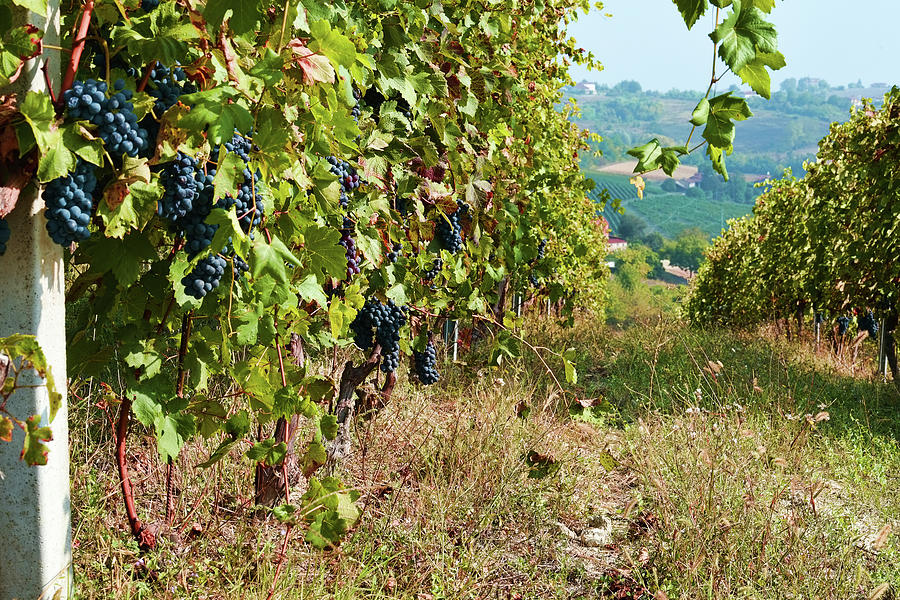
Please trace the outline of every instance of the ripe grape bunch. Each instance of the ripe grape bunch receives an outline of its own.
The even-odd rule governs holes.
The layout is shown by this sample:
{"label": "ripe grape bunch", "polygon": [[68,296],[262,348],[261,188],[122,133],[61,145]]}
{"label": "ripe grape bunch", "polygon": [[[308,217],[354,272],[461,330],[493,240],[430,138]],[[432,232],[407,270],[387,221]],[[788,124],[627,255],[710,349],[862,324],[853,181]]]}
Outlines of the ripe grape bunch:
{"label": "ripe grape bunch", "polygon": [[548,240],[545,238],[540,241],[537,251],[537,259],[539,260],[544,258],[546,253],[546,246]]}
{"label": "ripe grape bunch", "polygon": [[436,369],[436,354],[435,347],[430,339],[424,352],[414,351],[414,365],[416,374],[420,382],[424,385],[431,385],[435,383],[440,379],[440,375]]}
{"label": "ripe grape bunch", "polygon": [[462,205],[449,216],[444,213],[439,211],[436,227],[436,233],[440,241],[441,245],[451,253],[454,254],[460,250],[463,244],[461,234],[462,229],[461,222],[461,218],[465,210]]}
{"label": "ripe grape bunch", "polygon": [[161,116],[167,109],[175,105],[181,95],[196,92],[195,86],[186,80],[186,75],[183,69],[179,67],[172,69],[158,63],[150,72],[149,79],[152,86],[148,91],[149,95],[155,98],[154,109],[157,116]]}
{"label": "ripe grape bunch", "polygon": [[63,247],[68,247],[73,243],[87,239],[90,235],[87,225],[89,224],[93,207],[93,193],[97,185],[93,165],[79,160],[74,172],[53,180],[47,184],[43,196],[46,205],[45,216],[47,220],[46,228],[52,240]]}
{"label": "ripe grape bunch", "polygon": [[846,334],[849,326],[850,318],[846,316],[839,316],[837,320],[839,328],[838,332],[841,337]]}
{"label": "ripe grape bunch", "polygon": [[361,183],[361,179],[355,168],[348,163],[334,156],[329,156],[325,159],[330,165],[330,172],[338,177],[341,186],[340,205],[345,208],[349,205],[349,194],[354,190],[360,187]]}
{"label": "ripe grape bunch", "polygon": [[353,223],[349,218],[344,217],[339,244],[345,248],[347,261],[347,277],[348,281],[354,274],[359,274],[360,272],[358,252],[354,241],[351,236],[353,229]]}
{"label": "ripe grape bunch", "polygon": [[440,257],[434,260],[431,270],[426,271],[423,275],[425,280],[432,280],[437,277],[440,273],[443,267],[443,261]]}
{"label": "ripe grape bunch", "polygon": [[370,298],[356,316],[350,326],[356,345],[363,350],[369,350],[376,343],[381,346],[382,361],[381,370],[386,373],[393,372],[399,365],[399,350],[400,330],[406,322],[407,307],[398,307],[392,299],[385,305],[376,299]]}
{"label": "ripe grape bunch", "polygon": [[391,251],[387,255],[387,260],[392,263],[395,263],[401,255],[402,251],[402,244],[398,243],[394,243]]}
{"label": "ripe grape bunch", "polygon": [[870,338],[876,338],[878,331],[878,324],[872,311],[868,311],[864,316],[859,318],[858,325],[860,331],[866,331]]}
{"label": "ripe grape bunch", "polygon": [[84,82],[76,81],[63,95],[67,116],[74,120],[86,120],[98,127],[98,135],[103,141],[107,151],[111,156],[118,159],[123,155],[134,157],[149,147],[148,132],[139,126],[133,105],[130,101],[133,92],[125,88],[125,81],[119,78],[114,85],[115,93],[107,99],[106,94],[108,87],[106,82],[89,79]]}
{"label": "ripe grape bunch", "polygon": [[8,242],[11,236],[11,230],[9,226],[8,221],[4,218],[0,218],[0,255],[3,255],[6,251]]}
{"label": "ripe grape bunch", "polygon": [[183,277],[181,282],[185,289],[186,294],[199,300],[218,287],[225,270],[227,263],[226,259],[220,255],[215,254],[204,258],[197,265],[189,274]]}

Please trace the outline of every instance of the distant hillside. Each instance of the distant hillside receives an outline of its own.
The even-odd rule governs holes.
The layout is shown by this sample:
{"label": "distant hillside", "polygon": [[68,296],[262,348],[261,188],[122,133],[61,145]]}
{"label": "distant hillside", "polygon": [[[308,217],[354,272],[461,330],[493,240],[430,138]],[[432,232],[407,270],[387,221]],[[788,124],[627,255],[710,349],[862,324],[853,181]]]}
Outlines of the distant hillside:
{"label": "distant hillside", "polygon": [[646,177],[648,184],[645,199],[638,202],[626,176],[633,161],[626,151],[655,137],[670,145],[682,144],[690,130],[688,119],[702,93],[687,91],[656,92],[643,90],[636,82],[622,82],[611,88],[596,84],[582,84],[566,91],[576,101],[581,111],[580,125],[601,135],[604,140],[597,146],[603,157],[584,156],[581,167],[601,185],[623,191],[626,211],[646,221],[650,229],[671,237],[686,227],[698,227],[709,234],[718,234],[723,220],[749,213],[761,189],[753,185],[769,176],[777,179],[788,166],[798,175],[803,174],[803,162],[815,158],[818,141],[826,135],[832,122],[846,120],[852,107],[863,98],[872,98],[878,105],[890,87],[884,83],[833,87],[819,79],[805,78],[800,80],[787,79],[769,101],[733,86],[731,91],[746,98],[755,117],[737,124],[735,152],[725,160],[731,179],[726,184],[711,168],[702,151],[683,160],[685,167],[698,169],[698,175],[684,169],[676,179],[691,177],[693,189],[685,188],[683,182],[677,186],[660,172]]}

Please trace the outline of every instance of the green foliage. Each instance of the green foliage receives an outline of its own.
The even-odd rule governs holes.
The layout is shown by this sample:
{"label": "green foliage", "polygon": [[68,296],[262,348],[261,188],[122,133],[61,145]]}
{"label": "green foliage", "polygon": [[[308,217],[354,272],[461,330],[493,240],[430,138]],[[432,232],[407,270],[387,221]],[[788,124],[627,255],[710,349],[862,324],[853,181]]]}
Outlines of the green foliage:
{"label": "green foliage", "polygon": [[850,121],[833,125],[831,133],[820,142],[817,162],[808,165],[808,175],[799,181],[788,172],[781,180],[773,182],[757,203],[753,217],[731,223],[730,229],[714,242],[687,307],[689,315],[697,322],[722,322],[745,326],[774,318],[803,317],[810,310],[837,316],[854,309],[895,310],[900,300],[898,293],[900,251],[894,229],[898,217],[894,191],[896,172],[895,120],[900,112],[900,90],[889,92],[880,111],[868,103],[852,114]]}
{"label": "green foliage", "polygon": [[[49,425],[54,419],[62,403],[62,395],[56,389],[50,366],[36,338],[29,335],[17,334],[0,339],[0,442],[11,442],[16,427],[24,433],[23,447],[21,457],[30,465],[43,465],[47,463],[48,447],[42,443],[53,439]],[[20,382],[20,379],[31,370],[39,377],[43,379],[49,399],[49,422],[42,423],[42,415],[14,415],[7,406],[10,398],[20,387],[31,387],[36,384],[28,378]]]}

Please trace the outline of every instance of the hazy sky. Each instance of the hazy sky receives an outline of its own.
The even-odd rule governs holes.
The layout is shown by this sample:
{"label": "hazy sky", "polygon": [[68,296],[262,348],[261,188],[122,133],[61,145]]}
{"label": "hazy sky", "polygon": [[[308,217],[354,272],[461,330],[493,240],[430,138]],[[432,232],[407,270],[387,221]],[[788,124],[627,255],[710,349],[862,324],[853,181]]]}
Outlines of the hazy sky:
{"label": "hazy sky", "polygon": [[[709,82],[713,42],[706,36],[712,29],[711,10],[688,32],[672,0],[606,0],[602,11],[593,10],[570,26],[569,33],[587,50],[591,51],[604,65],[603,72],[590,72],[574,64],[571,71],[576,82],[583,78],[611,85],[625,79],[638,80],[645,89],[705,89]],[[779,49],[787,58],[787,67],[773,74],[773,89],[785,78],[816,77],[825,79],[832,85],[842,85],[862,79],[863,83],[883,82],[900,85],[900,35],[896,26],[900,20],[900,0],[870,0],[856,5],[845,0],[779,0],[769,17],[779,33]],[[741,81],[731,75],[718,84],[722,88]]]}

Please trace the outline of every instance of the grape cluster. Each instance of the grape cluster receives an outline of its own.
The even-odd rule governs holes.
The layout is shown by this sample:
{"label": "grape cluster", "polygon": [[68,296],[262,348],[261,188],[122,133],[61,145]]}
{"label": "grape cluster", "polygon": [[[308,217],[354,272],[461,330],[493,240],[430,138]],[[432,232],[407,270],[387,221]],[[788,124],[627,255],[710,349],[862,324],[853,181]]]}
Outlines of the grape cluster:
{"label": "grape cluster", "polygon": [[414,351],[414,365],[416,374],[420,382],[424,385],[431,385],[435,383],[441,378],[436,368],[436,352],[433,343],[429,340],[424,352]]}
{"label": "grape cluster", "polygon": [[198,161],[192,157],[178,152],[175,161],[167,164],[161,172],[160,180],[165,192],[158,204],[157,211],[160,216],[173,223],[185,218],[194,211],[199,196],[198,183]]}
{"label": "grape cluster", "polygon": [[114,157],[120,157],[124,154],[133,157],[149,147],[148,132],[143,128],[139,127],[133,105],[130,101],[133,92],[125,88],[125,82],[121,78],[114,83],[115,93],[107,99],[106,94],[108,88],[105,82],[89,79],[84,82],[77,81],[62,95],[68,117],[75,120],[87,120],[98,127],[97,131],[110,155]]}
{"label": "grape cluster", "polygon": [[846,316],[841,316],[836,319],[839,327],[838,333],[842,336],[846,334],[850,323],[850,318]]}
{"label": "grape cluster", "polygon": [[11,230],[9,226],[8,221],[4,218],[0,218],[0,255],[3,255],[6,251],[8,242],[11,236]]}
{"label": "grape cluster", "polygon": [[441,258],[436,258],[433,263],[432,268],[424,273],[423,276],[425,280],[432,280],[437,277],[440,273],[443,267],[443,262]]}
{"label": "grape cluster", "polygon": [[406,322],[406,307],[399,307],[390,299],[386,305],[373,298],[367,301],[363,307],[357,314],[350,326],[356,345],[364,350],[369,350],[376,341],[381,346],[382,358],[381,370],[386,373],[393,372],[399,365],[399,350],[400,330]]}
{"label": "grape cluster", "polygon": [[79,160],[74,172],[53,180],[46,185],[43,195],[46,206],[45,216],[47,220],[46,228],[52,240],[65,248],[75,242],[87,239],[90,235],[87,225],[89,224],[93,207],[92,195],[97,185],[93,165]]}
{"label": "grape cluster", "polygon": [[537,288],[540,286],[540,282],[537,276],[532,273],[533,274],[529,274],[529,281],[532,286],[532,287]]}
{"label": "grape cluster", "polygon": [[228,194],[219,200],[216,207],[228,210],[235,205],[237,216],[242,228],[246,233],[250,233],[254,227],[260,224],[264,210],[263,202],[259,194],[261,174],[258,170],[255,174],[248,168],[244,168],[243,172],[244,180],[238,190],[236,199]]}
{"label": "grape cluster", "polygon": [[395,263],[401,255],[402,251],[402,246],[399,242],[392,245],[392,249],[387,255],[387,260],[392,263]]}
{"label": "grape cluster", "polygon": [[349,218],[344,217],[339,244],[345,248],[347,261],[347,277],[348,281],[354,274],[360,274],[359,257],[355,243],[351,236],[353,229],[353,223]]}
{"label": "grape cluster", "polygon": [[236,154],[246,163],[250,162],[250,158],[249,154],[252,148],[252,142],[246,137],[237,132],[235,132],[231,140],[225,143],[224,145],[227,151]]}
{"label": "grape cluster", "polygon": [[329,156],[325,159],[330,165],[330,171],[338,177],[341,186],[340,203],[342,207],[346,208],[349,204],[349,193],[361,186],[361,180],[355,168],[348,163],[334,156]]}
{"label": "grape cluster", "polygon": [[245,261],[240,256],[235,253],[232,257],[233,263],[233,275],[236,277],[240,277],[245,273],[249,271],[249,264]]}
{"label": "grape cluster", "polygon": [[181,282],[185,289],[186,294],[197,299],[201,299],[219,286],[222,277],[225,271],[226,263],[226,259],[219,255],[214,254],[201,260],[191,272],[182,278]]}
{"label": "grape cluster", "polygon": [[463,211],[460,207],[451,214],[447,215],[439,211],[435,230],[442,246],[447,249],[450,253],[454,254],[460,250],[463,244],[461,235],[462,227],[460,221]]}
{"label": "grape cluster", "polygon": [[159,4],[160,4],[160,0],[141,0],[140,6],[143,11],[148,12],[158,8]]}
{"label": "grape cluster", "polygon": [[816,312],[814,318],[814,324],[816,325],[820,325],[825,322],[824,321],[824,316],[821,312]]}
{"label": "grape cluster", "polygon": [[546,246],[548,240],[546,238],[541,240],[538,246],[537,253],[537,259],[539,260],[544,258],[546,253]]}
{"label": "grape cluster", "polygon": [[859,318],[858,323],[859,331],[866,331],[870,338],[876,338],[878,331],[878,324],[872,311],[868,311],[865,315]]}
{"label": "grape cluster", "polygon": [[172,69],[163,65],[157,64],[150,72],[149,80],[152,86],[148,93],[155,98],[154,110],[158,116],[177,103],[178,99],[181,95],[196,92],[195,86],[186,80],[186,75],[183,69],[179,67]]}

